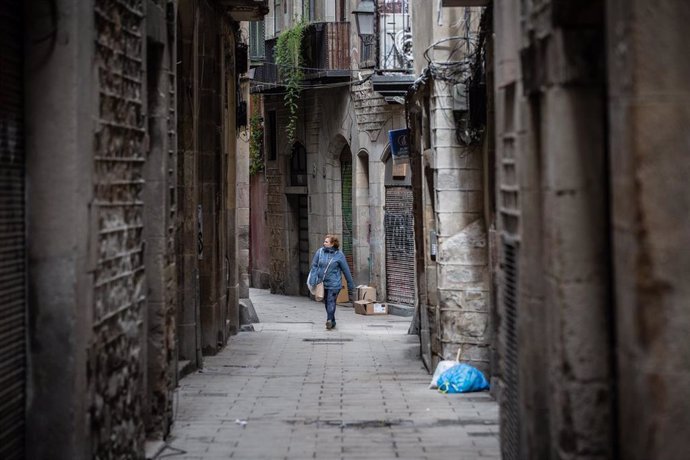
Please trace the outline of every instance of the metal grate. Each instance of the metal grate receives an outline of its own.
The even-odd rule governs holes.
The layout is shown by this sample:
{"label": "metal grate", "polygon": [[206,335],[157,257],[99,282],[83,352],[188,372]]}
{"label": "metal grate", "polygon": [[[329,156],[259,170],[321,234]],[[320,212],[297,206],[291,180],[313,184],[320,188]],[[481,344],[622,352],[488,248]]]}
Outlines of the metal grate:
{"label": "metal grate", "polygon": [[352,195],[352,159],[348,148],[341,156],[341,192],[342,214],[342,244],[341,249],[346,259],[350,269],[354,276],[353,241],[353,218]]}
{"label": "metal grate", "polygon": [[0,459],[19,459],[24,457],[24,420],[26,364],[25,337],[26,331],[25,310],[26,306],[25,221],[25,160],[23,130],[23,61],[22,57],[23,43],[22,18],[23,1],[3,1],[0,5]]}
{"label": "metal grate", "polygon": [[517,335],[518,315],[518,273],[519,247],[516,241],[504,239],[503,244],[503,264],[502,268],[503,280],[503,288],[502,295],[504,319],[501,332],[503,344],[503,372],[505,387],[501,403],[502,416],[501,433],[501,447],[503,459],[507,460],[518,459],[520,455],[520,430],[518,384],[518,339]]}
{"label": "metal grate", "polygon": [[304,342],[321,343],[336,343],[351,342],[354,340],[351,338],[304,338],[303,340]]}
{"label": "metal grate", "polygon": [[415,257],[412,202],[412,187],[386,187],[385,219],[386,265],[386,281],[387,301],[407,305],[415,305]]}

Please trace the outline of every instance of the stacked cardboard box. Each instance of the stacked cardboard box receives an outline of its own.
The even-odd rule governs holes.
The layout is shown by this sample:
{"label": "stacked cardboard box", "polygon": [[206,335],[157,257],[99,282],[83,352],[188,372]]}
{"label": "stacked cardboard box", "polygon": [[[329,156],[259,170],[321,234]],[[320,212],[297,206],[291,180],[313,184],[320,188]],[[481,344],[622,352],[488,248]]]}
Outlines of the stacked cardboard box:
{"label": "stacked cardboard box", "polygon": [[365,315],[383,315],[388,314],[388,307],[386,303],[376,302],[376,291],[375,287],[364,285],[359,285],[357,288],[357,299],[354,303],[355,309],[355,313]]}

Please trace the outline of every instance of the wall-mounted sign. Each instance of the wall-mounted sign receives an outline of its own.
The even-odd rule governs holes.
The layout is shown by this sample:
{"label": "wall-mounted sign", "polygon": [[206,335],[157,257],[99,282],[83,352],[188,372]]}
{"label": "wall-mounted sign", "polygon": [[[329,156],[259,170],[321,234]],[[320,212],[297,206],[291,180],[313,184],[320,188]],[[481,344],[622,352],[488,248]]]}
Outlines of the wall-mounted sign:
{"label": "wall-mounted sign", "polygon": [[404,129],[390,130],[389,133],[389,139],[392,155],[394,160],[405,158],[408,158],[410,154],[409,129],[405,128]]}

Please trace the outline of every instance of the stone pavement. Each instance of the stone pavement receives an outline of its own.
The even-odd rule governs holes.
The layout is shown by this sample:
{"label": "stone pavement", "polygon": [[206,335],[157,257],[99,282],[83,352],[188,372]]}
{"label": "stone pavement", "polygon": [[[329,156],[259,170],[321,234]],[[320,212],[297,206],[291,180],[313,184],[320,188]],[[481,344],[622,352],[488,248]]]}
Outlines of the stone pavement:
{"label": "stone pavement", "polygon": [[183,379],[177,392],[175,423],[167,446],[157,458],[190,459],[424,459],[462,460],[499,458],[497,405],[487,392],[462,395],[444,395],[427,387],[430,379],[421,362],[417,336],[406,335],[410,319],[394,316],[363,316],[354,314],[353,308],[339,306],[336,313],[337,329],[326,331],[324,306],[305,298],[271,295],[268,291],[252,289],[251,298],[262,323],[255,325],[256,332],[242,332],[231,338],[228,347],[216,356],[206,358],[204,369]]}

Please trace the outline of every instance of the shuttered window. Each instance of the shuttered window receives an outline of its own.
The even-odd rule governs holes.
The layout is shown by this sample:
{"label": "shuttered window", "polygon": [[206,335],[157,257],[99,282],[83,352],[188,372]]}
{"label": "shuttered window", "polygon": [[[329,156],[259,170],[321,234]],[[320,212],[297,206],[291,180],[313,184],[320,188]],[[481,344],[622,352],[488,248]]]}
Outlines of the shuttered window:
{"label": "shuttered window", "polygon": [[22,17],[23,1],[3,1],[0,5],[0,458],[7,460],[24,458],[24,420],[26,364],[25,349],[26,268],[25,261],[25,158],[23,132]]}
{"label": "shuttered window", "polygon": [[260,60],[264,60],[266,55],[265,50],[265,22],[263,21],[251,21],[249,27],[249,32],[250,38],[249,45],[250,59],[253,61]]}
{"label": "shuttered window", "polygon": [[386,188],[385,219],[386,265],[386,282],[387,300],[392,303],[415,305],[415,273],[413,215],[412,209],[413,203],[412,187],[398,187],[392,186]]}

